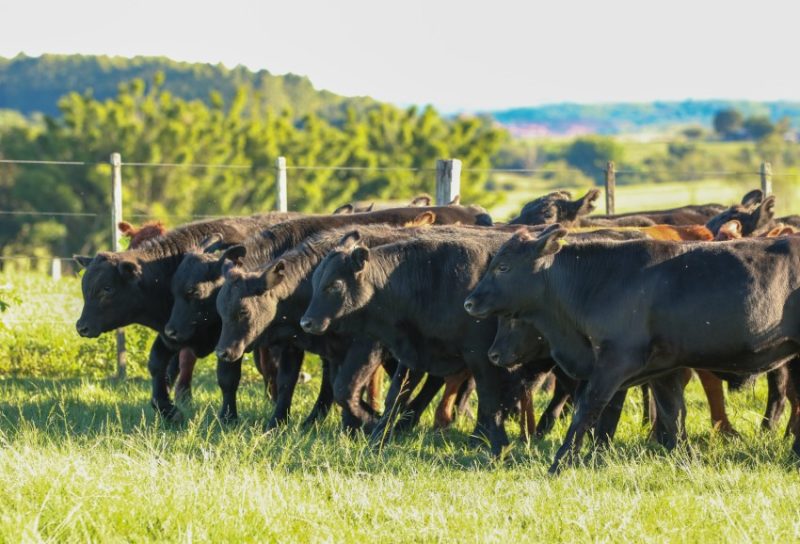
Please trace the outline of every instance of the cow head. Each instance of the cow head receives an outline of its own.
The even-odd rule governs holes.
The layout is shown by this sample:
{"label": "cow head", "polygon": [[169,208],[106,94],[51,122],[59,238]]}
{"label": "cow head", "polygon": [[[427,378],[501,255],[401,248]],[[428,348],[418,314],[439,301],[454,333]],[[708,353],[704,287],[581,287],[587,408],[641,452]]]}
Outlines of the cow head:
{"label": "cow head", "polygon": [[533,237],[527,230],[521,230],[514,234],[498,251],[491,261],[487,271],[471,294],[465,299],[464,308],[472,316],[482,318],[492,315],[513,315],[523,310],[530,302],[534,301],[542,295],[542,282],[536,280],[537,275],[552,264],[553,256],[559,252],[562,246],[562,240],[568,233],[560,224],[555,224],[541,232],[538,237]]}
{"label": "cow head", "polygon": [[524,206],[518,217],[510,221],[510,224],[538,225],[560,223],[565,226],[576,226],[581,217],[595,211],[600,194],[599,189],[591,189],[582,197],[573,201],[570,193],[566,191],[559,191],[540,197]]}
{"label": "cow head", "polygon": [[708,220],[706,226],[716,238],[724,225],[732,221],[737,221],[741,227],[739,231],[740,237],[752,236],[768,230],[774,225],[775,205],[775,196],[770,196],[754,204],[757,195],[747,198],[757,192],[753,191],[742,199],[748,203],[735,205]]}
{"label": "cow head", "polygon": [[75,260],[86,269],[81,284],[84,303],[81,315],[76,324],[76,328],[80,336],[94,338],[103,333],[135,322],[147,310],[143,306],[144,299],[141,287],[143,268],[135,252],[122,252],[116,253],[100,252],[94,258],[83,256],[74,256]]}
{"label": "cow head", "polygon": [[274,288],[282,284],[285,278],[286,263],[283,259],[279,259],[262,272],[245,272],[234,261],[227,265],[225,271],[225,280],[216,298],[216,310],[222,322],[222,328],[216,348],[217,357],[222,361],[234,361],[241,357],[246,349],[252,345],[275,318],[279,301]]}
{"label": "cow head", "polygon": [[308,308],[300,321],[301,327],[307,332],[313,334],[322,334],[326,332],[332,321],[356,311],[364,306],[369,300],[374,292],[373,286],[369,280],[370,250],[360,243],[361,237],[357,230],[344,236],[340,242],[339,246],[324,258],[314,272],[312,278],[313,296]]}
{"label": "cow head", "polygon": [[540,332],[532,325],[521,319],[517,319],[504,316],[499,316],[498,321],[498,327],[494,341],[488,352],[489,359],[495,366],[510,367],[519,364],[544,358],[549,355],[549,345]]}
{"label": "cow head", "polygon": [[213,252],[222,246],[220,235],[212,235],[199,244],[195,249],[184,256],[172,278],[170,286],[173,299],[173,304],[169,319],[164,329],[165,336],[178,343],[188,341],[197,331],[198,327],[212,325],[218,322],[218,316],[215,310],[215,297],[223,282],[223,269],[228,260],[241,260],[245,254],[244,246],[240,245],[229,247],[220,256]]}

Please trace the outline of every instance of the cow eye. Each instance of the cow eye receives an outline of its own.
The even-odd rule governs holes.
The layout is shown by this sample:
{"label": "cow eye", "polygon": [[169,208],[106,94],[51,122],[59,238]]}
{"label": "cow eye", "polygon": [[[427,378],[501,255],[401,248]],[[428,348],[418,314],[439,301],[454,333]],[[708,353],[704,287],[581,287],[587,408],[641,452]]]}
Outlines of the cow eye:
{"label": "cow eye", "polygon": [[199,298],[199,294],[197,290],[193,288],[189,288],[185,293],[187,298]]}
{"label": "cow eye", "polygon": [[326,291],[327,291],[331,293],[335,292],[339,292],[343,290],[344,285],[342,281],[341,280],[337,280],[327,286]]}
{"label": "cow eye", "polygon": [[113,291],[113,287],[109,286],[105,286],[102,288],[102,292],[104,295],[108,295],[112,293]]}
{"label": "cow eye", "polygon": [[506,264],[501,264],[497,266],[497,271],[501,273],[507,273],[509,270],[509,266]]}
{"label": "cow eye", "polygon": [[239,319],[245,319],[248,317],[248,313],[246,309],[245,308],[241,308],[238,312],[238,315]]}

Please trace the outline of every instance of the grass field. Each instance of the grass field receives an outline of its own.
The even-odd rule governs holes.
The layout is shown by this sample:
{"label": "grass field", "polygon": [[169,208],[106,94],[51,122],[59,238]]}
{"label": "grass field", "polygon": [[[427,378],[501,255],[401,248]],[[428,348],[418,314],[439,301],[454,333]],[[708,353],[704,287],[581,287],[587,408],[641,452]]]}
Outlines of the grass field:
{"label": "grass field", "polygon": [[[219,400],[211,361],[199,362],[193,405],[183,407],[189,417],[183,425],[165,425],[152,414],[143,362],[149,334],[132,330],[131,379],[122,384],[104,377],[113,374],[111,339],[80,340],[71,325],[81,308],[77,281],[0,274],[6,300],[12,295],[12,307],[0,317],[0,357],[4,358],[0,388],[0,542],[39,541],[177,541],[373,542],[658,541],[795,541],[800,539],[800,472],[782,432],[765,433],[757,429],[766,394],[764,381],[729,398],[729,413],[742,438],[725,440],[711,431],[705,398],[695,381],[689,385],[688,447],[669,454],[649,442],[641,421],[640,394],[632,394],[611,450],[587,456],[583,465],[552,479],[545,472],[566,426],[562,422],[548,439],[526,444],[516,441],[504,459],[493,461],[485,448],[474,448],[467,438],[474,422],[466,419],[444,433],[431,431],[432,415],[427,413],[420,427],[378,452],[369,448],[364,437],[348,438],[338,431],[338,413],[310,432],[301,432],[296,424],[314,402],[320,369],[313,359],[307,366],[313,381],[298,388],[293,419],[287,428],[265,436],[260,430],[268,409],[256,373],[248,364],[241,389],[241,423],[226,428],[213,416]],[[548,399],[540,393],[536,398],[538,414]],[[507,425],[512,438],[519,433],[515,421]]]}

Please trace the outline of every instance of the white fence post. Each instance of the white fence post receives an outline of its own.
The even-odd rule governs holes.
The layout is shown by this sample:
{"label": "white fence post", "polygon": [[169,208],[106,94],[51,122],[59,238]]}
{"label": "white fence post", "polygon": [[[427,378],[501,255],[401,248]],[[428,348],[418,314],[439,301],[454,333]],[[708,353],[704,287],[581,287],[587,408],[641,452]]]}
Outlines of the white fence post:
{"label": "white fence post", "polygon": [[60,280],[62,276],[62,272],[61,259],[57,258],[54,258],[51,263],[51,278],[55,281]]}
{"label": "white fence post", "polygon": [[[121,250],[121,234],[118,227],[119,222],[122,221],[122,180],[121,171],[122,163],[120,153],[111,153],[110,162],[112,169],[112,186],[111,190],[112,198],[111,220],[112,236],[112,249],[115,253]],[[125,379],[127,362],[126,345],[125,333],[123,328],[118,328],[116,332],[117,379]]]}
{"label": "white fence post", "polygon": [[443,206],[447,205],[456,197],[460,195],[460,179],[462,164],[460,160],[456,159],[438,159],[436,165],[436,205]]}
{"label": "white fence post", "polygon": [[612,161],[608,161],[606,167],[605,172],[606,214],[611,215],[615,214],[615,174],[616,176],[615,163]]}
{"label": "white fence post", "polygon": [[277,211],[284,212],[288,211],[287,181],[286,164],[286,158],[282,156],[276,159],[276,189],[277,193],[276,202],[276,207]]}
{"label": "white fence post", "polygon": [[772,172],[771,163],[767,162],[762,162],[760,170],[761,184],[761,188],[763,193],[765,197],[772,194]]}

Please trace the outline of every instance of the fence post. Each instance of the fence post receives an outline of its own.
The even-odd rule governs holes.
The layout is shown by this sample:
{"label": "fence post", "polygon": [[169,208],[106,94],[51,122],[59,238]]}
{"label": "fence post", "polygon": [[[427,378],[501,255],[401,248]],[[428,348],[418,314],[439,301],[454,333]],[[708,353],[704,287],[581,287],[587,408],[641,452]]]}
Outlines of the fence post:
{"label": "fence post", "polygon": [[448,204],[456,197],[460,195],[460,177],[462,165],[461,161],[457,159],[439,159],[436,163],[436,205],[443,206]]}
{"label": "fence post", "polygon": [[608,161],[606,166],[605,173],[606,214],[615,214],[615,165],[613,161]]}
{"label": "fence post", "polygon": [[[112,153],[110,157],[110,161],[112,168],[112,202],[111,217],[112,239],[112,250],[116,252],[121,250],[120,240],[122,235],[119,231],[118,224],[122,219],[122,181],[121,170],[122,162],[120,153]],[[124,329],[120,328],[116,330],[117,379],[126,379],[127,356],[126,351],[126,341]]]}
{"label": "fence post", "polygon": [[55,281],[61,280],[62,274],[61,259],[58,258],[54,258],[51,263],[51,278]]}
{"label": "fence post", "polygon": [[772,174],[771,163],[767,162],[762,162],[760,170],[761,186],[762,191],[765,197],[772,194]]}
{"label": "fence post", "polygon": [[276,202],[276,207],[277,211],[284,212],[288,211],[287,183],[286,162],[285,157],[281,156],[276,159],[276,189],[277,193]]}

